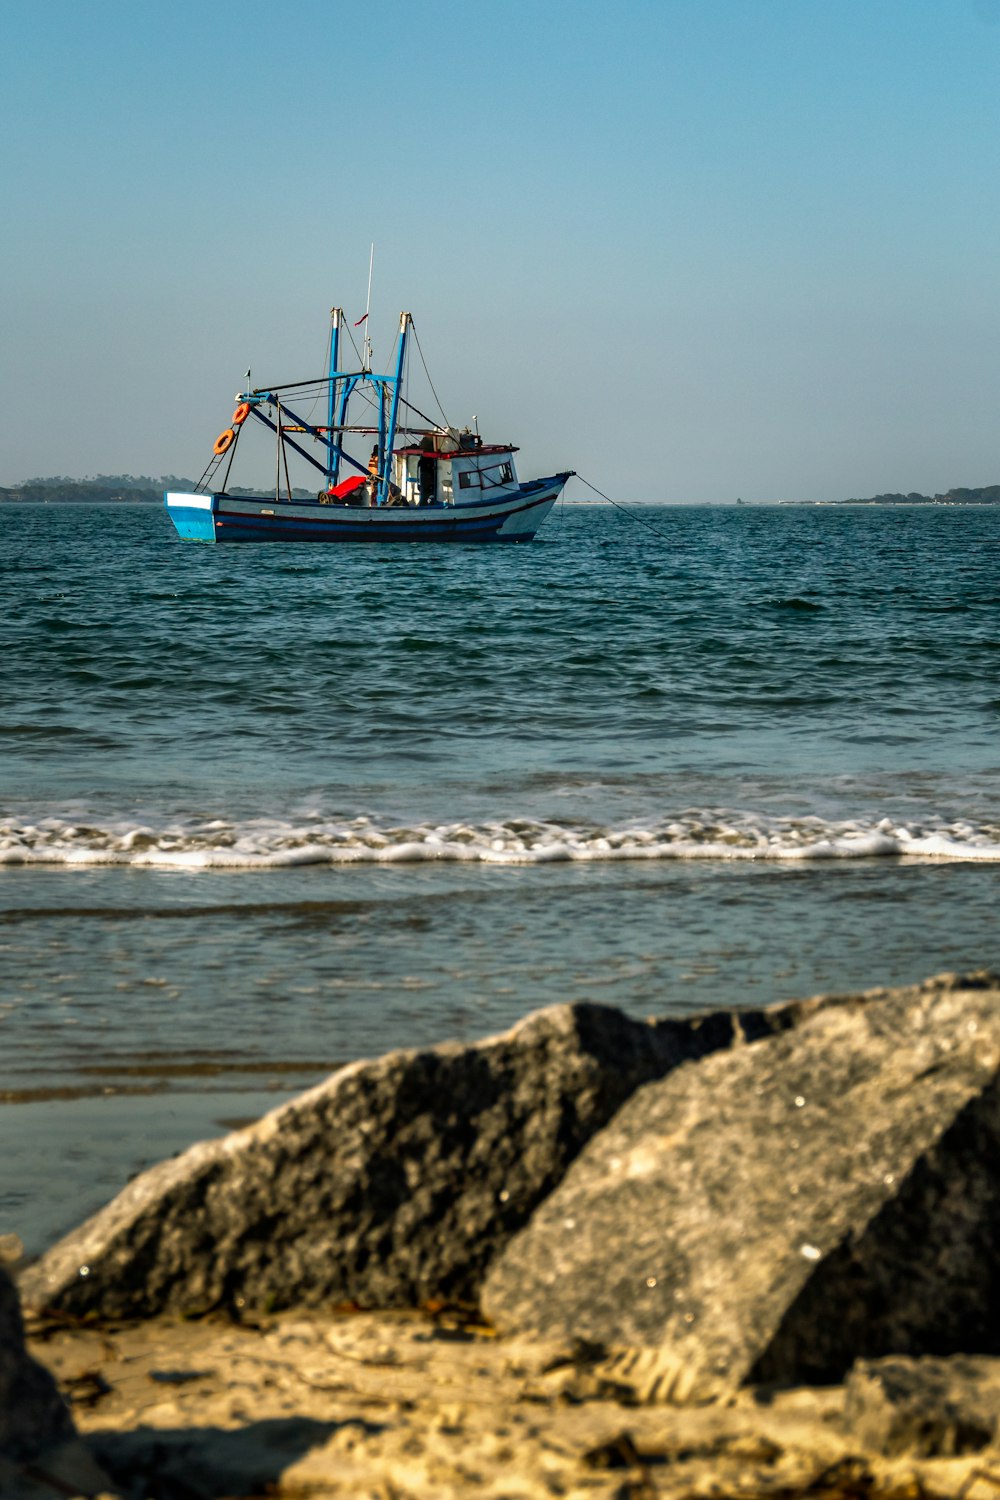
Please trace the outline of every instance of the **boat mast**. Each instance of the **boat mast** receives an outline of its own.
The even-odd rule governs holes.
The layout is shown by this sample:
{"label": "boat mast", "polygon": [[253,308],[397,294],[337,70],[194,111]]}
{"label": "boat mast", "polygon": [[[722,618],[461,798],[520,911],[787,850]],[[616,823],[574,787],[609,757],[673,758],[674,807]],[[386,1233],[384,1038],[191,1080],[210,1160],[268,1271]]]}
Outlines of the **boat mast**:
{"label": "boat mast", "polygon": [[276,461],[275,484],[275,502],[280,501],[280,482],[281,460],[283,443],[281,403],[276,402],[276,423],[275,427],[276,437]]}
{"label": "boat mast", "polygon": [[334,431],[336,418],[336,374],[339,368],[339,350],[340,332],[343,314],[342,309],[334,307],[331,311],[331,321],[329,355],[328,407],[327,454],[326,477],[330,488],[337,483],[339,475],[339,453]]}
{"label": "boat mast", "polygon": [[378,504],[385,504],[388,500],[391,477],[390,472],[391,459],[395,438],[406,352],[407,336],[412,320],[408,311],[400,314],[399,347],[395,377],[392,381],[392,399],[387,433],[382,431],[384,420],[385,402],[380,400],[379,467],[380,479],[378,494]]}

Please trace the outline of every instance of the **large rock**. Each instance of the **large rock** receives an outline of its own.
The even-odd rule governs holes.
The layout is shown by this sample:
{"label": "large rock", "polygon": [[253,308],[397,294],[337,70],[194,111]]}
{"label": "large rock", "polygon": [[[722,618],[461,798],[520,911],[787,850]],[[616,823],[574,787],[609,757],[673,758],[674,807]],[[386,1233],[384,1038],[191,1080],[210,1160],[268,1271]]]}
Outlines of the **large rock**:
{"label": "large rock", "polygon": [[996,1443],[1000,1433],[1000,1359],[962,1356],[918,1359],[899,1356],[876,1361],[858,1361],[845,1382],[844,1427],[846,1435],[865,1449],[887,1456],[950,1457],[977,1452]]}
{"label": "large rock", "polygon": [[857,1356],[1000,1351],[1000,981],[984,973],[963,979],[952,976],[819,1009],[794,1030],[690,1064],[640,1089],[586,1149],[493,1268],[484,1288],[484,1311],[503,1329],[582,1339],[625,1350],[656,1349],[665,1370],[685,1372],[673,1385],[695,1397],[750,1381],[824,1381],[840,1377]]}
{"label": "large rock", "polygon": [[294,1304],[411,1305],[430,1298],[473,1299],[487,1265],[560,1178],[575,1155],[638,1085],[712,1049],[795,1023],[799,1010],[712,1015],[697,1021],[637,1022],[610,1008],[576,1004],[538,1012],[504,1035],[474,1045],[400,1051],[349,1066],[245,1130],[197,1146],[137,1177],[110,1205],[52,1249],[21,1281],[26,1302],[72,1313],[129,1316],[224,1306],[264,1308]]}
{"label": "large rock", "polygon": [[26,1353],[23,1326],[17,1293],[5,1270],[0,1266],[0,1455],[14,1459],[30,1459],[51,1445],[64,1442],[73,1437],[73,1423],[51,1376]]}

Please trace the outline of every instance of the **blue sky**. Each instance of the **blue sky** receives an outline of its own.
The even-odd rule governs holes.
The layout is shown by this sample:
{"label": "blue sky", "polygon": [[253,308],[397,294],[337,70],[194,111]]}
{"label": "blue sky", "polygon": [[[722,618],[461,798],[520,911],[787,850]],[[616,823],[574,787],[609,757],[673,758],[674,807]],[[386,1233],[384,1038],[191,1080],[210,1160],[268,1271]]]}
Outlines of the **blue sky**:
{"label": "blue sky", "polygon": [[378,0],[287,5],[39,0],[30,8],[10,1],[0,9],[0,118],[3,128],[2,484],[45,474],[201,472],[246,367],[274,382],[320,373],[330,305],[363,313],[370,242],[376,242],[372,324],[376,363],[388,356],[401,307],[411,311],[444,410],[459,425],[477,414],[484,434],[521,443],[521,477],[570,466],[618,500],[671,502],[831,498],[1000,482],[1000,0],[620,0],[615,8],[585,0]]}

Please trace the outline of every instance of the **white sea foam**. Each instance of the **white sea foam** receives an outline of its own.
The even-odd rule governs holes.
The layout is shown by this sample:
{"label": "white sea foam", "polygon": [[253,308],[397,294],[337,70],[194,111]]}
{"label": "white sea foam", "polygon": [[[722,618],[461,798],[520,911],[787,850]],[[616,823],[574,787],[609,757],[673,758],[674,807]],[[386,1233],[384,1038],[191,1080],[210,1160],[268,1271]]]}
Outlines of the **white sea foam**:
{"label": "white sea foam", "polygon": [[1000,861],[1000,825],[929,819],[911,825],[901,821],[829,821],[816,817],[785,818],[717,809],[687,810],[661,820],[617,828],[516,818],[502,822],[388,825],[364,817],[336,824],[318,819],[299,824],[276,820],[176,822],[158,829],[145,825],[81,823],[49,818],[34,823],[11,820],[0,825],[0,865],[127,866],[194,870],[276,868],[315,864],[450,862],[510,865],[573,861],[667,860],[782,861],[854,860],[887,857],[910,860]]}

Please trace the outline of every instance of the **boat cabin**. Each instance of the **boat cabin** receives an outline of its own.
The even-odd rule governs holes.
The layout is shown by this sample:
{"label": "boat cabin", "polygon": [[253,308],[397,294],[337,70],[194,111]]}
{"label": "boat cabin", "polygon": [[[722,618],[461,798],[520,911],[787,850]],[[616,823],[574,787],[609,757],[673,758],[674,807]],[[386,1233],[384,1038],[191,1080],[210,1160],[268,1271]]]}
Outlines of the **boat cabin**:
{"label": "boat cabin", "polygon": [[393,483],[400,490],[403,502],[410,505],[470,503],[500,499],[517,493],[519,488],[513,456],[517,449],[511,445],[484,445],[480,436],[466,429],[460,432],[449,428],[426,434],[417,446],[399,448],[393,454]]}

